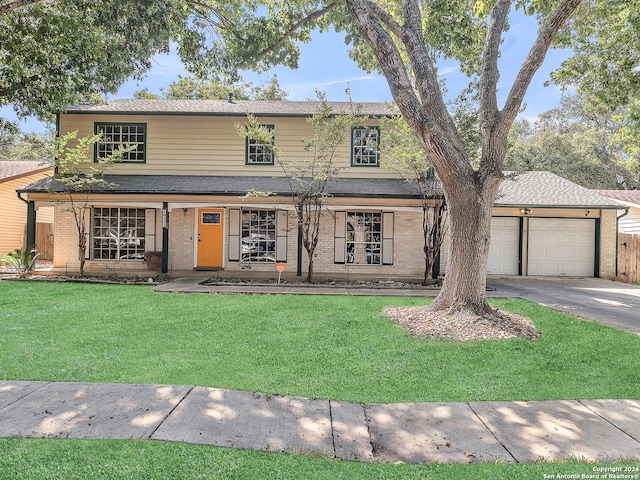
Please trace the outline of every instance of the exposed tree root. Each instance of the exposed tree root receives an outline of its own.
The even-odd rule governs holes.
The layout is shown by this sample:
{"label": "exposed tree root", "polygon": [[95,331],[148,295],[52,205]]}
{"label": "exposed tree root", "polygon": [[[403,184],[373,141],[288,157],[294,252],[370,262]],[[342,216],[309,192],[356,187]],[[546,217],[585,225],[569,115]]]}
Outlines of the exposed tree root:
{"label": "exposed tree root", "polygon": [[519,337],[530,340],[540,339],[542,335],[538,332],[532,322],[524,316],[493,309],[483,315],[479,315],[468,310],[459,311],[452,313],[448,311],[433,311],[422,305],[421,307],[388,307],[383,312],[397,323],[409,330],[414,335],[425,338],[432,337],[439,337],[461,341],[491,339],[502,339]]}

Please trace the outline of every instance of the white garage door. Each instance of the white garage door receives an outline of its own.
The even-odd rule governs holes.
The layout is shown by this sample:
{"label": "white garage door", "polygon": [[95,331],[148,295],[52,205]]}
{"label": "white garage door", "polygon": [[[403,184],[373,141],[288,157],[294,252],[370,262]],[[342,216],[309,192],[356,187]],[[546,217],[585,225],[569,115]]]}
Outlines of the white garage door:
{"label": "white garage door", "polygon": [[487,269],[487,274],[519,275],[519,256],[520,234],[520,219],[517,217],[493,217],[491,220],[491,237]]}
{"label": "white garage door", "polygon": [[533,275],[562,276],[594,276],[595,246],[595,220],[589,219],[530,218],[529,223],[528,274]]}

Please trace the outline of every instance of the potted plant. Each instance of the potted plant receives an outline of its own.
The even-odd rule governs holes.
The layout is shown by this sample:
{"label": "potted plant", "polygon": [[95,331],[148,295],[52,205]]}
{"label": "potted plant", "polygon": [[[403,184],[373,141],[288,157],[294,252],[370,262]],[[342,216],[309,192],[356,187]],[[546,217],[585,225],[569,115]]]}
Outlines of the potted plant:
{"label": "potted plant", "polygon": [[144,256],[147,264],[148,270],[153,271],[160,271],[162,266],[162,251],[148,251],[144,253]]}

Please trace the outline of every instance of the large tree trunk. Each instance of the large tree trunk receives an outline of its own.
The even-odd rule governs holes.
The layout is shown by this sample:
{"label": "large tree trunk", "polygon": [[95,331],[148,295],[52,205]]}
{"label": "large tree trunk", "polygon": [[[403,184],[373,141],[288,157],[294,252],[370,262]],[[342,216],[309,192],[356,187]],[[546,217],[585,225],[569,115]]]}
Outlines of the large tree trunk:
{"label": "large tree trunk", "polygon": [[[502,109],[498,107],[497,88],[499,76],[498,61],[502,36],[513,0],[496,0],[490,13],[481,60],[479,92],[480,129],[482,134],[482,150],[480,168],[475,172],[455,124],[447,110],[439,84],[436,64],[424,42],[422,9],[419,0],[404,0],[400,3],[402,22],[375,3],[364,0],[346,0],[345,4],[359,32],[371,47],[386,78],[397,107],[422,143],[443,185],[448,206],[451,231],[450,257],[443,287],[431,309],[454,312],[469,311],[483,316],[492,312],[486,300],[486,274],[490,236],[490,225],[492,208],[502,177],[502,167],[509,129],[517,115],[530,82],[542,63],[554,37],[582,0],[561,0],[541,25],[536,39],[511,88]],[[397,40],[402,44],[406,59],[396,46]]]}
{"label": "large tree trunk", "polygon": [[451,242],[449,250],[449,256],[444,283],[439,295],[429,308],[433,310],[445,310],[451,313],[469,311],[481,315],[492,311],[486,300],[486,279],[487,263],[490,241],[491,214],[495,196],[500,183],[499,179],[484,182],[484,185],[475,185],[460,178],[448,185],[447,192]]}

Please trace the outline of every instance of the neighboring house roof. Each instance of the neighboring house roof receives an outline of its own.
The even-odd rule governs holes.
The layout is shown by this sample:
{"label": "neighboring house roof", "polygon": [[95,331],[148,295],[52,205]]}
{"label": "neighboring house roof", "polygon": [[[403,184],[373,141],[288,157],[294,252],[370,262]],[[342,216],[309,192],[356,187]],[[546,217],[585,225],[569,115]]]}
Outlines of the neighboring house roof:
{"label": "neighboring house roof", "polygon": [[640,190],[593,190],[601,195],[617,200],[625,204],[639,208],[640,208]]}
{"label": "neighboring house roof", "polygon": [[622,233],[640,235],[640,191],[636,190],[597,190],[598,193],[613,199],[621,204],[621,208],[627,208],[627,213],[618,217],[618,230]]}
{"label": "neighboring house roof", "polygon": [[565,207],[574,208],[578,207],[593,208],[622,209],[620,204],[593,191],[572,182],[564,178],[547,171],[529,171],[513,175],[509,173],[502,183],[495,204],[497,206],[554,207]]}
{"label": "neighboring house roof", "polygon": [[[105,188],[95,193],[132,194],[168,194],[241,196],[252,190],[284,195],[290,194],[288,183],[282,178],[254,176],[122,175],[105,175],[105,180],[113,184],[113,188]],[[513,177],[509,177],[503,181],[495,206],[591,208],[621,209],[620,204],[549,172],[526,172]],[[391,198],[419,198],[415,188],[398,178],[343,178],[328,184],[326,191],[336,197]],[[51,178],[44,178],[19,190],[28,193],[54,191],[67,191],[63,184]]]}
{"label": "neighboring house roof", "polygon": [[22,176],[45,171],[51,168],[51,166],[40,160],[0,160],[0,183],[8,181]]}
{"label": "neighboring house roof", "polygon": [[[104,104],[80,105],[70,107],[63,113],[82,114],[130,114],[153,115],[201,115],[224,116],[245,116],[249,113],[257,115],[282,116],[310,116],[317,112],[320,102],[316,101],[260,101],[234,100],[230,102],[226,100],[160,100],[138,99],[111,100]],[[353,105],[361,108],[360,115],[383,116],[389,115],[392,111],[387,103],[379,102],[353,102]],[[327,102],[333,113],[349,112],[350,102]]]}

